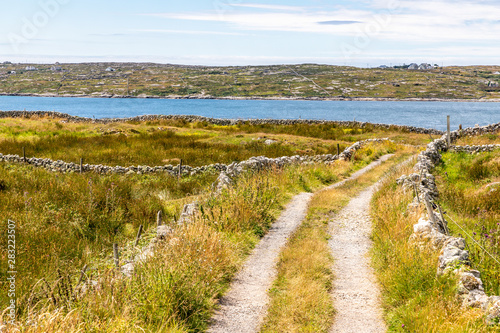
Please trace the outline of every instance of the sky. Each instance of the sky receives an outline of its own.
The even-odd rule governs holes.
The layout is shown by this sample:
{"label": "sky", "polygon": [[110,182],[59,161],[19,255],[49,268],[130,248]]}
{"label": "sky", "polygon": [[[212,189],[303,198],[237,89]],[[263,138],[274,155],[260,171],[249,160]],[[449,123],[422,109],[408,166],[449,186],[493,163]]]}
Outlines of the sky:
{"label": "sky", "polygon": [[337,1],[317,0],[179,0],[143,0],[139,1],[117,0],[34,0],[12,1],[0,0],[0,61],[48,63],[114,61],[151,62],[196,65],[256,65],[313,63],[367,67],[407,64],[414,62],[444,65],[499,65],[500,45],[500,0],[445,0],[429,1],[391,0],[341,0]]}

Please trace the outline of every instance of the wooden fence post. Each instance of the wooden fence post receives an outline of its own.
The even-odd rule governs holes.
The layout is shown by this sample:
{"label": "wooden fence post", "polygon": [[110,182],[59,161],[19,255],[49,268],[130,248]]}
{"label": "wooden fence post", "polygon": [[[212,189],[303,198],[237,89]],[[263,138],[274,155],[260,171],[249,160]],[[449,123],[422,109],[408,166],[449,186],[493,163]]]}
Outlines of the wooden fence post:
{"label": "wooden fence post", "polygon": [[23,153],[23,162],[26,162],[26,153],[24,145],[22,149]]}
{"label": "wooden fence post", "polygon": [[340,144],[337,144],[337,156],[341,155],[340,154]]}
{"label": "wooden fence post", "polygon": [[157,226],[161,226],[162,224],[162,211],[158,211],[157,216]]}
{"label": "wooden fence post", "polygon": [[437,223],[432,206],[427,195],[425,195],[424,198],[425,203],[428,213],[430,220],[435,224]]}
{"label": "wooden fence post", "polygon": [[446,224],[446,220],[445,220],[443,212],[440,206],[438,204],[438,209],[440,214],[442,225],[446,235],[448,235],[450,234]]}
{"label": "wooden fence post", "polygon": [[88,266],[86,264],[81,271],[81,274],[77,284],[75,285],[77,286],[81,283],[84,277]]}
{"label": "wooden fence post", "polygon": [[413,185],[414,190],[417,200],[417,201],[420,205],[420,200],[419,195],[416,184],[414,182]]}
{"label": "wooden fence post", "polygon": [[134,246],[135,248],[138,244],[143,230],[143,225],[140,225],[136,238],[136,240]]}
{"label": "wooden fence post", "polygon": [[113,245],[114,261],[116,267],[118,268],[119,266],[119,259],[118,244],[114,243]]}
{"label": "wooden fence post", "polygon": [[181,158],[179,164],[178,176],[178,180],[180,180],[182,175],[182,162],[183,162]]}
{"label": "wooden fence post", "polygon": [[80,158],[80,173],[83,173],[83,158]]}

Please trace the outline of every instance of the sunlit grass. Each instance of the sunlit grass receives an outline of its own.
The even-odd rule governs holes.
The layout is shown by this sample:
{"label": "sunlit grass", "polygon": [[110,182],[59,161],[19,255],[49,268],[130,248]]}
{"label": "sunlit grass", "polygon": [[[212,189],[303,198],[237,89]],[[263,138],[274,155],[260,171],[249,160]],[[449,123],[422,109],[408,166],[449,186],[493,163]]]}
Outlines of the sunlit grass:
{"label": "sunlit grass", "polygon": [[[453,234],[466,238],[469,246],[473,267],[481,272],[486,292],[491,295],[500,295],[500,264],[496,261],[500,261],[500,150],[495,152],[478,154],[454,153],[443,154],[443,162],[437,169],[439,176],[437,180],[440,196],[440,200],[454,220],[467,231],[467,235],[454,223],[449,223],[449,227]],[[481,247],[494,256],[496,260],[488,255]]]}
{"label": "sunlit grass", "polygon": [[372,204],[372,214],[374,218],[374,226],[373,237],[374,241],[373,260],[381,286],[386,319],[391,332],[493,332],[497,329],[485,326],[483,313],[480,309],[462,308],[456,294],[457,281],[452,275],[436,276],[438,252],[412,245],[408,241],[414,226],[423,212],[420,210],[415,212],[407,210],[407,206],[413,199],[413,194],[410,190],[406,192],[396,185],[396,179],[402,174],[412,174],[412,166],[407,166],[389,177],[376,195]]}
{"label": "sunlit grass", "polygon": [[[399,152],[397,156],[376,169],[338,188],[316,193],[311,200],[307,218],[290,240],[280,256],[280,260],[278,264],[278,276],[271,290],[271,305],[262,332],[328,332],[332,324],[335,312],[330,294],[334,272],[331,271],[333,261],[328,244],[329,235],[328,224],[329,220],[357,194],[363,189],[372,184],[382,176],[390,167],[404,159],[414,152],[409,150]],[[367,147],[360,151],[358,156],[361,160],[366,159],[368,163],[387,152],[380,147]],[[343,168],[350,168],[349,164],[340,164],[338,170],[340,175],[344,174]],[[366,164],[360,163],[358,167]],[[373,150],[377,154],[371,154]]]}

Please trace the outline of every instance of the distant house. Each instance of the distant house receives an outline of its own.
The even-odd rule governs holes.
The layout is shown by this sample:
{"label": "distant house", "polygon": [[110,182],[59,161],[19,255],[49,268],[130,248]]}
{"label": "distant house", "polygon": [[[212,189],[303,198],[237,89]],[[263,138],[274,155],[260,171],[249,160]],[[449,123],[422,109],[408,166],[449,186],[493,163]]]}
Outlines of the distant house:
{"label": "distant house", "polygon": [[417,70],[419,69],[419,65],[415,63],[411,63],[408,67],[409,70]]}
{"label": "distant house", "polygon": [[27,71],[36,71],[39,69],[33,66],[28,66],[24,69]]}
{"label": "distant house", "polygon": [[425,63],[423,63],[417,68],[420,70],[428,70],[433,69],[433,66],[429,64]]}
{"label": "distant house", "polygon": [[380,67],[379,65],[379,68],[384,69],[390,68],[389,67],[385,65],[381,65]]}
{"label": "distant house", "polygon": [[106,68],[106,71],[109,72],[113,72],[116,70],[114,68],[110,67]]}
{"label": "distant house", "polygon": [[62,67],[58,66],[53,66],[49,69],[52,71],[56,72],[60,72],[62,71]]}

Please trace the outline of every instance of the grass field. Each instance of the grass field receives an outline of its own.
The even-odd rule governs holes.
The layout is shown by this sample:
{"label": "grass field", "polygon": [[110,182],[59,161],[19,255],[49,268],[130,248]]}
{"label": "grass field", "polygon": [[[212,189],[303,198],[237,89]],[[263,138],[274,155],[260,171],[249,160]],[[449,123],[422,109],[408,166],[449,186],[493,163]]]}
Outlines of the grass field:
{"label": "grass field", "polygon": [[[0,215],[6,217],[0,221],[0,228],[7,229],[7,218],[16,221],[16,233],[18,278],[16,282],[18,318],[24,332],[55,332],[66,331],[103,332],[196,332],[205,328],[216,302],[245,257],[265,232],[289,198],[300,191],[312,191],[344,177],[368,163],[382,153],[396,149],[396,144],[387,142],[383,144],[371,144],[356,155],[355,160],[340,167],[336,164],[330,165],[291,166],[281,170],[270,170],[239,177],[234,188],[217,197],[210,196],[210,187],[218,175],[209,173],[177,179],[166,175],[110,175],[53,173],[26,165],[0,164]],[[202,124],[146,123],[124,123],[108,125],[63,123],[47,119],[32,120],[2,119],[0,150],[25,146],[36,151],[38,156],[72,160],[72,142],[93,150],[88,159],[95,163],[162,163],[164,156],[143,160],[153,142],[169,142],[169,136],[175,135],[179,144],[190,140],[196,144],[185,149],[207,156],[221,145],[240,160],[255,152],[241,149],[241,141],[264,136],[278,140],[274,154],[295,153],[300,149],[319,153],[340,141],[345,147],[358,137],[374,137],[382,133],[395,136],[404,136],[399,131],[358,132],[343,127],[344,136],[324,139],[319,128],[312,130],[309,138],[296,133],[286,134],[291,129],[263,129],[219,128]],[[177,231],[164,244],[154,259],[138,269],[133,279],[122,279],[113,267],[112,244],[118,243],[123,256],[127,256],[140,224],[144,226],[147,235],[154,231],[156,213],[159,209]],[[184,204],[195,200],[201,203],[201,212],[194,224],[178,228],[173,224]],[[112,160],[108,152],[116,144],[118,150],[122,149],[119,142],[129,137],[139,148],[130,150],[127,160]],[[78,283],[83,265],[88,265],[88,279],[98,281],[97,289],[85,294]],[[227,161],[232,157],[219,157],[214,153],[213,157],[191,164]],[[0,291],[2,304],[8,302],[5,282]],[[1,260],[1,278],[5,281],[7,260]],[[159,126],[172,133],[162,137],[163,131],[148,131]],[[0,244],[2,249],[6,248],[7,237],[1,237]],[[425,136],[415,135],[412,140],[425,142]],[[121,131],[126,134],[103,134],[103,132]],[[197,142],[206,142],[208,146],[199,146]],[[186,158],[183,154],[169,157]],[[97,144],[102,139],[106,144]]]}
{"label": "grass field", "polygon": [[[460,153],[447,153],[443,155],[443,162],[437,169],[439,176],[437,180],[441,200],[451,216],[460,226],[449,222],[450,230],[455,234],[466,239],[469,247],[473,268],[481,271],[485,290],[488,295],[500,295],[500,239],[500,150],[490,153],[472,154]],[[490,253],[494,258],[490,257],[483,249]],[[466,229],[466,235],[461,228]]]}
{"label": "grass field", "polygon": [[[185,165],[197,166],[245,160],[253,156],[279,157],[297,155],[337,154],[337,143],[342,150],[357,141],[375,137],[379,138],[388,137],[400,143],[417,144],[426,144],[430,139],[428,135],[408,133],[397,128],[383,129],[372,126],[361,128],[355,125],[351,127],[332,124],[302,125],[293,126],[281,125],[248,125],[218,126],[203,122],[193,123],[175,120],[166,120],[146,122],[128,122],[108,124],[76,123],[68,123],[49,118],[32,120],[7,118],[0,120],[0,154],[21,154],[24,146],[28,158],[33,156],[78,163],[81,157],[85,163],[115,166],[178,164],[181,158]],[[271,144],[265,144],[268,139],[276,141]]]}
{"label": "grass field", "polygon": [[[500,78],[498,66],[447,67],[424,71],[390,68],[386,69],[374,68],[370,69],[351,67],[309,64],[295,65],[229,67],[179,66],[172,65],[121,63],[87,63],[85,64],[62,64],[62,71],[51,71],[51,65],[42,65],[30,64],[40,69],[36,71],[25,71],[27,64],[0,64],[0,94],[39,94],[105,96],[115,95],[173,97],[226,97],[317,98],[380,98],[403,99],[407,98],[476,99],[500,98],[499,88],[487,87],[490,82],[498,82]],[[115,72],[106,72],[106,67],[113,67]]]}

